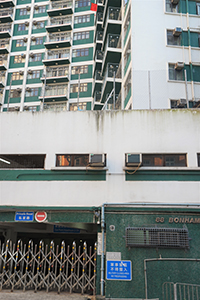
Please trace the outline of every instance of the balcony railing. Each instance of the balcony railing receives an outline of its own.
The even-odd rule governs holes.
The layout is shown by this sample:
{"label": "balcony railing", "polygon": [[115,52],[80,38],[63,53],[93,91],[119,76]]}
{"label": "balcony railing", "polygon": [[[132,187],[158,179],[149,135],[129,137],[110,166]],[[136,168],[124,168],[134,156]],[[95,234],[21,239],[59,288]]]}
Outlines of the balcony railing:
{"label": "balcony railing", "polygon": [[9,40],[0,40],[0,48],[8,48],[9,46]]}
{"label": "balcony railing", "polygon": [[0,33],[3,32],[8,32],[6,31],[11,32],[11,26],[10,25],[6,26],[5,25],[1,25],[0,28]]}
{"label": "balcony railing", "polygon": [[114,74],[115,72],[115,77],[116,79],[116,75],[118,71],[119,65],[120,64],[112,63],[108,63],[106,69],[104,76],[102,88],[103,91],[106,84],[108,78],[112,78],[112,79],[114,83]]}
{"label": "balcony railing", "polygon": [[99,31],[97,33],[96,40],[102,41],[103,39],[103,32]]}
{"label": "balcony railing", "polygon": [[70,58],[70,51],[62,50],[64,51],[59,50],[61,51],[49,51],[45,53],[45,59],[47,60],[66,58]]}
{"label": "balcony railing", "polygon": [[49,9],[60,9],[64,8],[71,7],[73,6],[73,2],[71,1],[64,1],[66,2],[62,1],[52,1],[50,4]]}
{"label": "balcony railing", "polygon": [[107,46],[111,48],[116,48],[120,49],[121,47],[121,42],[120,35],[114,34],[109,34],[107,40]]}
{"label": "balcony railing", "polygon": [[97,70],[95,73],[95,80],[99,80],[102,81],[103,79],[103,77],[100,70]]}
{"label": "balcony railing", "polygon": [[[108,102],[108,104],[112,104],[112,106],[108,109],[114,109],[113,104],[114,96],[113,93]],[[115,94],[115,105],[116,103],[117,102],[118,102],[119,95],[117,94]],[[109,92],[107,95],[106,93],[106,98],[107,100],[110,94]],[[116,109],[116,104],[115,107]]]}
{"label": "balcony railing", "polygon": [[71,35],[69,34],[63,33],[59,33],[61,34],[52,34],[47,37],[47,42],[51,42],[49,43],[53,42],[64,41],[69,40],[71,39]]}
{"label": "balcony railing", "polygon": [[[56,85],[58,86],[46,86],[45,90],[45,94],[44,95],[47,96],[54,96],[67,95],[68,90],[66,86],[64,85],[60,85],[62,86]],[[41,96],[43,96],[43,94],[42,92]]]}
{"label": "balcony railing", "polygon": [[5,72],[0,72],[0,82],[4,84],[5,84]]}
{"label": "balcony railing", "polygon": [[72,18],[70,17],[56,17],[54,18],[50,18],[48,22],[48,26],[61,25],[68,24],[72,24]]}
{"label": "balcony railing", "polygon": [[2,9],[4,10],[0,10],[0,17],[5,16],[11,16],[12,18],[13,14],[13,9],[4,9],[6,10]]}
{"label": "balcony railing", "polygon": [[65,102],[64,104],[45,104],[44,106],[44,110],[52,111],[56,112],[54,111],[67,111],[67,107]]}
{"label": "balcony railing", "polygon": [[96,59],[99,60],[103,60],[103,58],[104,52],[100,50],[97,50],[96,55]]}
{"label": "balcony railing", "polygon": [[58,68],[48,68],[46,71],[46,77],[57,77],[68,76],[69,72],[69,68],[60,67]]}
{"label": "balcony railing", "polygon": [[96,102],[100,102],[101,98],[101,94],[102,96],[101,91],[96,91],[94,97],[94,104]]}
{"label": "balcony railing", "polygon": [[97,4],[104,4],[104,0],[97,0]]}
{"label": "balcony railing", "polygon": [[110,7],[109,6],[108,12],[107,19],[112,20],[119,20],[123,19],[121,17],[121,12],[120,8]]}
{"label": "balcony railing", "polygon": [[97,15],[97,20],[98,22],[102,22],[103,20],[103,13],[102,12],[98,12]]}
{"label": "balcony railing", "polygon": [[8,61],[7,58],[7,56],[3,55],[4,56],[0,57],[0,66],[5,65],[6,66]]}

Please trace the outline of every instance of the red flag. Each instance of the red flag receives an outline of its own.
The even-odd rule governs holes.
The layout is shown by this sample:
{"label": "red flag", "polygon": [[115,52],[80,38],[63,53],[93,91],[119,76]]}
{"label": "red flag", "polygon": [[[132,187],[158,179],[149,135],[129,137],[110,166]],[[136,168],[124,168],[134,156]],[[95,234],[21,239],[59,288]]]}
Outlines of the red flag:
{"label": "red flag", "polygon": [[91,3],[91,7],[90,10],[95,11],[97,11],[97,4],[93,3]]}

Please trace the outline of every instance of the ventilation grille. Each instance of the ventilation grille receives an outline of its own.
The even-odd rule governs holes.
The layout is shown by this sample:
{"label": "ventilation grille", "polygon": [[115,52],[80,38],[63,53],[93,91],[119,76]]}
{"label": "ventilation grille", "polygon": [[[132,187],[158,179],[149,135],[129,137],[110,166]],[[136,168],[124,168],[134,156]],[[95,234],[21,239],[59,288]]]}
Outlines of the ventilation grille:
{"label": "ventilation grille", "polygon": [[126,246],[129,247],[143,247],[166,248],[173,248],[182,249],[189,248],[189,243],[188,230],[184,228],[179,229],[175,228],[162,228],[148,227],[150,228],[142,227],[127,227],[126,230],[126,237],[125,235],[126,242]]}

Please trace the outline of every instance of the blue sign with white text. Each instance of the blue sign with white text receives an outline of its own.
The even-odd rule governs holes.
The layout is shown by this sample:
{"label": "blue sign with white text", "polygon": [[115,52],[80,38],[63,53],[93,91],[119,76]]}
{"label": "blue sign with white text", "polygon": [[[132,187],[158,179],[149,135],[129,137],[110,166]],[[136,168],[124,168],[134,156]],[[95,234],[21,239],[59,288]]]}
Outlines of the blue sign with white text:
{"label": "blue sign with white text", "polygon": [[34,220],[34,213],[32,212],[16,212],[15,215],[15,221],[27,221],[25,222],[29,221],[29,222]]}
{"label": "blue sign with white text", "polygon": [[132,268],[131,265],[132,267],[131,261],[109,261],[108,259],[107,264],[107,268],[106,273],[108,281],[109,280],[124,280],[128,281],[132,280],[132,271],[131,273]]}

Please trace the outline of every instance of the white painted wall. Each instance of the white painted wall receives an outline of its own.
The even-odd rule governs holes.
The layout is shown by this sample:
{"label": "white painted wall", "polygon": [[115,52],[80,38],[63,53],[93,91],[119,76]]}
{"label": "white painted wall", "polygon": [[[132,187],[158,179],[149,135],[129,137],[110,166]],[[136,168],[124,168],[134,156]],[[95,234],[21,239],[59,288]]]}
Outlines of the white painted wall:
{"label": "white painted wall", "polygon": [[107,153],[107,181],[48,181],[40,182],[26,181],[22,182],[6,181],[0,181],[0,205],[55,206],[98,206],[105,202],[145,202],[186,203],[200,203],[200,182],[150,182],[125,182],[125,174],[123,170],[125,158],[125,153],[131,152],[140,153],[188,153],[188,168],[197,168],[197,153],[200,153],[200,110],[158,110],[154,111],[140,110],[141,111],[93,112],[46,112],[42,113],[18,112],[0,114],[0,154],[46,154],[46,169],[50,169],[55,166],[55,154],[62,153]]}

